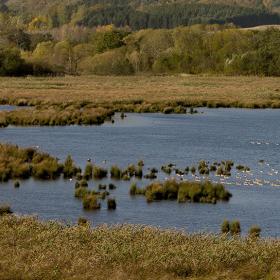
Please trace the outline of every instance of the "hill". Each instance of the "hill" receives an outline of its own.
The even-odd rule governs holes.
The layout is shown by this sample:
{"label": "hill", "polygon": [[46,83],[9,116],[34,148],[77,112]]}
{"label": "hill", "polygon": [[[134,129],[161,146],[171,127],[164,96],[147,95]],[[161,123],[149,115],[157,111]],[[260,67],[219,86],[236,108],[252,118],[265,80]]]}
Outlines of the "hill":
{"label": "hill", "polygon": [[30,24],[37,17],[41,16],[39,24],[37,18],[35,24],[45,27],[45,29],[58,27],[67,24],[91,27],[112,24],[116,26],[128,26],[134,30],[149,28],[172,28],[182,25],[217,23],[221,24],[226,23],[232,23],[238,26],[245,27],[250,27],[258,25],[263,25],[280,24],[280,14],[276,13],[280,10],[280,0],[214,0],[60,0],[54,0],[50,1],[42,0],[0,0],[0,12],[8,14],[18,17],[23,24]]}

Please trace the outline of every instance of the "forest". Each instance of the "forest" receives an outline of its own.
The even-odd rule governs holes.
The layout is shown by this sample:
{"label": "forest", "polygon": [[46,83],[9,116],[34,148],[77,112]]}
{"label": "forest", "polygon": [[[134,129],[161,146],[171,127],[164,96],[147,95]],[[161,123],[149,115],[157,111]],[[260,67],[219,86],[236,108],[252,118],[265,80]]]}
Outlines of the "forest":
{"label": "forest", "polygon": [[280,76],[280,51],[279,47],[280,39],[280,29],[270,28],[263,30],[248,30],[236,28],[232,25],[206,25],[202,24],[170,29],[146,29],[138,31],[132,31],[127,28],[118,28],[113,25],[102,26],[95,28],[67,25],[46,31],[29,31],[16,27],[8,17],[1,15],[0,20],[0,76],[49,75],[55,76],[68,74],[73,75],[95,74],[100,75],[129,75],[141,73],[150,73],[159,74],[178,73],[199,74],[204,73],[215,74],[240,75]]}
{"label": "forest", "polygon": [[130,75],[140,73],[184,73],[195,74],[206,73],[236,75],[280,76],[279,66],[280,54],[279,48],[280,32],[276,27],[263,30],[253,30],[239,27],[256,26],[260,24],[280,24],[280,16],[278,12],[279,1],[214,1],[176,0],[172,1],[160,0],[102,0],[35,1],[31,0],[0,0],[0,76],[49,75],[55,76],[68,74],[73,75],[91,74],[104,75]]}

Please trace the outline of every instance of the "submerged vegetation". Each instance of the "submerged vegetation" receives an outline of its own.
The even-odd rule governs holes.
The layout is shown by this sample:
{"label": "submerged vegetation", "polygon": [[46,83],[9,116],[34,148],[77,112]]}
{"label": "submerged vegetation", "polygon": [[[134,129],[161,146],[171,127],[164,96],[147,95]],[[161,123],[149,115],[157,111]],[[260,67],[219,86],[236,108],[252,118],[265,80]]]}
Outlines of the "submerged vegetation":
{"label": "submerged vegetation", "polygon": [[[190,235],[186,233],[143,226],[122,225],[109,227],[105,225],[92,228],[88,226],[66,226],[53,222],[40,222],[35,218],[6,215],[0,218],[0,267],[5,268],[0,270],[0,279],[13,279],[26,277],[31,279],[40,277],[46,279],[62,278],[66,279],[73,278],[84,279],[89,278],[104,279],[131,279],[135,280],[146,279],[184,279],[188,278],[197,280],[220,279],[231,279],[241,280],[246,279],[256,280],[261,279],[278,279],[280,270],[279,263],[279,256],[280,244],[279,240],[243,238],[237,236],[233,238],[223,235],[197,234]],[[84,224],[84,220],[79,223]]]}

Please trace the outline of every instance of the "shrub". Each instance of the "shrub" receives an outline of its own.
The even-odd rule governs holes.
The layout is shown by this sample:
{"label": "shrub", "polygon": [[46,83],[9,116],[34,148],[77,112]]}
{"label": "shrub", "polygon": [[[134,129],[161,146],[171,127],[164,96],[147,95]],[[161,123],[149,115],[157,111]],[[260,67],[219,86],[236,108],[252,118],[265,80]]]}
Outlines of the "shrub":
{"label": "shrub", "polygon": [[111,198],[112,199],[108,199],[107,202],[107,206],[108,210],[115,210],[117,205],[116,202],[116,200]]}
{"label": "shrub", "polygon": [[87,210],[92,210],[99,209],[101,208],[101,204],[99,203],[96,195],[92,194],[86,194],[83,198],[83,208]]}
{"label": "shrub", "polygon": [[0,207],[0,216],[8,214],[12,214],[13,213],[10,206],[5,204],[1,204]]}
{"label": "shrub", "polygon": [[230,231],[232,236],[240,235],[241,231],[241,229],[240,222],[238,221],[232,221],[230,225]]}
{"label": "shrub", "polygon": [[94,179],[102,179],[106,177],[107,177],[107,172],[108,174],[107,170],[97,166],[94,166],[93,169],[93,175]]}
{"label": "shrub", "polygon": [[249,230],[248,234],[249,238],[259,238],[261,233],[261,228],[258,226],[252,226]]}
{"label": "shrub", "polygon": [[121,179],[122,174],[122,170],[116,165],[115,165],[111,167],[110,174],[111,174],[111,178],[116,179]]}
{"label": "shrub", "polygon": [[55,179],[59,177],[63,168],[62,167],[57,161],[57,160],[51,158],[47,158],[45,159],[39,163],[35,164],[33,164],[32,169],[32,174],[35,178],[47,180],[48,179]]}
{"label": "shrub", "polygon": [[224,222],[222,224],[221,228],[221,232],[224,234],[228,234],[230,231],[230,224],[228,220],[224,220]]}

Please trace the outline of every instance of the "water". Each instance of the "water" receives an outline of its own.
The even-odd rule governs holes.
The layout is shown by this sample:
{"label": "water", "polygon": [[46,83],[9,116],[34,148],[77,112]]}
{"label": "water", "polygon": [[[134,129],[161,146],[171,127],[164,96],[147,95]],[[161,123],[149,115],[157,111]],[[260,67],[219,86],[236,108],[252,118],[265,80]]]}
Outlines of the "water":
{"label": "water", "polygon": [[[0,184],[0,202],[9,202],[15,212],[25,214],[35,214],[44,219],[56,219],[68,222],[74,222],[81,216],[87,217],[94,225],[102,223],[129,223],[154,225],[166,228],[179,228],[192,232],[203,231],[218,232],[223,219],[239,219],[244,233],[252,225],[257,224],[261,226],[263,236],[280,237],[279,209],[280,191],[280,176],[278,172],[280,165],[279,153],[280,149],[280,137],[279,124],[280,110],[209,109],[202,109],[204,114],[188,115],[132,114],[122,121],[117,115],[115,124],[107,123],[101,126],[39,127],[11,127],[0,129],[0,142],[9,142],[24,146],[35,146],[63,160],[70,153],[78,165],[85,166],[88,157],[98,164],[108,167],[114,164],[124,167],[141,159],[145,161],[145,168],[152,167],[160,168],[163,164],[174,163],[180,168],[197,164],[200,159],[211,161],[232,160],[237,164],[248,165],[251,169],[250,173],[233,173],[231,178],[222,180],[233,195],[230,202],[213,205],[203,204],[179,204],[173,200],[147,204],[144,197],[132,197],[128,195],[130,182],[115,182],[118,190],[110,191],[111,195],[117,199],[117,211],[107,211],[105,203],[100,211],[88,212],[83,210],[81,201],[74,198],[74,182],[62,180],[47,182],[29,180],[22,183],[20,189],[15,189],[12,182]],[[96,188],[98,181],[90,181],[90,189]],[[218,182],[222,178],[214,177],[210,179]],[[143,180],[139,185],[145,185],[149,181]],[[166,175],[160,174],[159,178],[164,179]],[[265,164],[260,164],[258,160],[264,160]]]}

